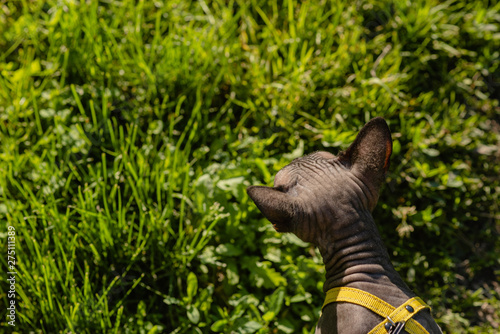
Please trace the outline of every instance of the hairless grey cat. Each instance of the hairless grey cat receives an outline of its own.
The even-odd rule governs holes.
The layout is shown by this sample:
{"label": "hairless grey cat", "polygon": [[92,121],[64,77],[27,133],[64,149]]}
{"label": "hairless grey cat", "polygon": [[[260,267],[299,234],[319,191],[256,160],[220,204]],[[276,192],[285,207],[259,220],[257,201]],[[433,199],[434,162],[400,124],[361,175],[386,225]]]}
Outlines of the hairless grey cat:
{"label": "hairless grey cat", "polygon": [[315,333],[442,333],[432,317],[428,306],[409,289],[392,265],[371,213],[377,203],[379,189],[384,181],[392,151],[391,133],[384,119],[377,117],[368,122],[361,130],[349,148],[336,156],[327,152],[316,152],[293,161],[276,174],[273,187],[251,186],[246,191],[260,210],[278,232],[292,232],[304,241],[313,243],[319,248],[326,268],[326,279],[323,290],[328,294]]}

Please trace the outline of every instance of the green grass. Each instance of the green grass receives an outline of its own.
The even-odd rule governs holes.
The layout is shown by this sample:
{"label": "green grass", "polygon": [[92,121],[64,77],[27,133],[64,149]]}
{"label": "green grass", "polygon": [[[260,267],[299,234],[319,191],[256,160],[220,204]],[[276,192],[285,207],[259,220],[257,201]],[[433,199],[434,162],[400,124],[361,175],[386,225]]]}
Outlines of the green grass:
{"label": "green grass", "polygon": [[[245,194],[248,184],[271,184],[275,173],[294,158],[319,149],[336,152],[348,145],[364,122],[375,116],[385,116],[393,133],[394,151],[387,183],[374,214],[398,271],[415,291],[430,303],[439,324],[449,333],[494,333],[500,324],[500,249],[499,170],[500,5],[486,1],[280,1],[83,1],[22,1],[1,3],[0,20],[0,238],[7,244],[7,225],[16,227],[16,327],[11,328],[3,316],[0,323],[7,332],[64,333],[312,333],[322,304],[324,269],[317,250],[288,235],[277,235]],[[3,278],[8,275],[6,247],[0,259]],[[5,281],[0,291],[3,310],[9,303]]]}

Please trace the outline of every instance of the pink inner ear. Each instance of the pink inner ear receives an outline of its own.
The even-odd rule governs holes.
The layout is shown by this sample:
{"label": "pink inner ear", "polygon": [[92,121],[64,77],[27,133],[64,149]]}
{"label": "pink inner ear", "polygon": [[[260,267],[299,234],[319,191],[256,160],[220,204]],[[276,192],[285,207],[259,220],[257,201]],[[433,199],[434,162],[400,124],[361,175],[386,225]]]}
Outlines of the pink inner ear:
{"label": "pink inner ear", "polygon": [[390,162],[390,158],[392,151],[392,145],[391,141],[386,141],[386,155],[384,165],[384,169],[386,172],[389,168]]}

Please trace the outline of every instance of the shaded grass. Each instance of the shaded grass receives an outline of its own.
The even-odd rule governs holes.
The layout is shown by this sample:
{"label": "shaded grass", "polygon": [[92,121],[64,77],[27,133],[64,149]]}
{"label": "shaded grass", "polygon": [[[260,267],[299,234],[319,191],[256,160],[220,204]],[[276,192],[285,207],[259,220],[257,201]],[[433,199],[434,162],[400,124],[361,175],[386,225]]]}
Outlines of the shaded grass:
{"label": "shaded grass", "polygon": [[375,215],[397,267],[410,286],[431,303],[438,320],[449,332],[489,332],[499,324],[498,199],[499,188],[498,148],[499,6],[458,1],[436,2],[298,2],[291,0],[282,3],[265,1],[73,2],[8,2],[0,16],[0,122],[2,151],[0,157],[0,218],[17,229],[18,314],[17,332],[191,332],[313,332],[322,302],[323,269],[317,251],[289,236],[277,236],[251,203],[244,190],[249,184],[271,184],[274,173],[295,157],[325,147],[335,152],[349,143],[361,125],[376,114],[388,118],[395,141],[392,170]]}

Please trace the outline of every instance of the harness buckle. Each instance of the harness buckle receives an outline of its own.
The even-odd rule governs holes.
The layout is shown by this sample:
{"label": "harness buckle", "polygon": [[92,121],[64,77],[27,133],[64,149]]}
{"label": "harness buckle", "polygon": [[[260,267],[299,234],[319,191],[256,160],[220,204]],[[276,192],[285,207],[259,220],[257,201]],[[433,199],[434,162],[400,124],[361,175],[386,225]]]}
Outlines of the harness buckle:
{"label": "harness buckle", "polygon": [[404,323],[403,321],[395,323],[388,315],[387,320],[390,322],[388,322],[384,325],[386,330],[387,330],[388,334],[399,334],[403,330],[405,326],[405,321]]}

